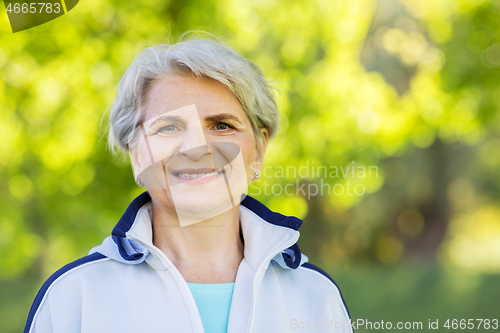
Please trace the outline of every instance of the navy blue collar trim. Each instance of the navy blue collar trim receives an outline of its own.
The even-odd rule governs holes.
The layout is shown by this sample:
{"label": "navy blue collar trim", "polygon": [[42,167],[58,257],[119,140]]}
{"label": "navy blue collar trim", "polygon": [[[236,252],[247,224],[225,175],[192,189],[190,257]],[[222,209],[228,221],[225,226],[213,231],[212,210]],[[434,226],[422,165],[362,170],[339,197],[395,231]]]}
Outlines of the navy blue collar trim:
{"label": "navy blue collar trim", "polygon": [[[240,205],[242,205],[250,210],[269,223],[276,225],[290,228],[297,231],[300,227],[303,221],[293,216],[286,216],[270,210],[263,204],[257,200],[247,195]],[[126,237],[126,234],[130,229],[135,220],[137,213],[142,206],[152,199],[147,191],[141,194],[131,202],[124,214],[112,231],[112,236],[122,237]]]}
{"label": "navy blue collar trim", "polygon": [[116,226],[114,228],[112,232],[113,237],[114,236],[126,238],[126,234],[130,229],[135,220],[137,214],[140,208],[152,199],[147,191],[141,194],[136,198],[132,202],[128,207],[124,214],[120,219]]}
{"label": "navy blue collar trim", "polygon": [[276,212],[271,211],[263,204],[257,200],[250,196],[246,196],[244,200],[240,203],[242,205],[250,210],[266,221],[272,224],[276,225],[290,228],[296,231],[299,229],[303,221],[293,216],[286,216]]}
{"label": "navy blue collar trim", "polygon": [[[115,227],[112,232],[112,238],[118,248],[120,254],[126,261],[135,261],[141,259],[144,254],[140,252],[128,254],[122,243],[126,237],[126,233],[130,230],[135,220],[137,214],[140,208],[151,200],[150,194],[146,191],[133,200]],[[300,228],[303,221],[295,217],[287,216],[271,211],[264,205],[257,200],[247,195],[240,204],[250,210],[269,223],[279,226],[291,228],[296,231]],[[297,245],[295,244],[289,248],[293,251],[293,256],[285,253],[282,254],[285,262],[288,267],[295,269],[300,266],[301,256],[301,252]]]}

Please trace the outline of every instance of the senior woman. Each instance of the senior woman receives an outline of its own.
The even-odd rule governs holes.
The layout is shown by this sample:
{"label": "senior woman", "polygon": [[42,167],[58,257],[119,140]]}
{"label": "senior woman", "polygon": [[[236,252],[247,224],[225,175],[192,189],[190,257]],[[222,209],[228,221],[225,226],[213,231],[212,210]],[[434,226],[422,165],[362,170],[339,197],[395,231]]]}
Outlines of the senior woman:
{"label": "senior woman", "polygon": [[110,114],[109,143],[129,154],[136,183],[147,190],[131,203],[108,237],[88,255],[61,268],[45,282],[34,300],[24,332],[84,333],[113,332],[259,332],[292,332],[300,329],[351,332],[350,318],[337,285],[325,272],[308,262],[297,246],[301,221],[272,211],[245,193],[248,183],[258,179],[267,145],[278,129],[279,114],[271,87],[260,69],[217,38],[193,37],[171,45],[161,44],[142,50],[119,82],[117,95]]}

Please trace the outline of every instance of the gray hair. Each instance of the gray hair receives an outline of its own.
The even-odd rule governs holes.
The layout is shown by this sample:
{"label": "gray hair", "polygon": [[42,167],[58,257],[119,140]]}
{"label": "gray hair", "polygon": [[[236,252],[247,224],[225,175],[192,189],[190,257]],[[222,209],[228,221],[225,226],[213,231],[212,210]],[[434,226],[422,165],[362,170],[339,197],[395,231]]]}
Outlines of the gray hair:
{"label": "gray hair", "polygon": [[110,150],[115,153],[117,148],[127,151],[129,147],[138,137],[137,127],[143,122],[147,91],[154,81],[170,74],[190,75],[211,78],[225,85],[239,100],[251,123],[255,136],[263,136],[259,128],[267,128],[270,138],[274,137],[279,125],[279,111],[274,96],[275,87],[271,85],[271,81],[265,78],[261,69],[224,42],[219,38],[206,33],[209,38],[198,35],[188,38],[183,35],[177,43],[169,44],[159,44],[143,49],[135,58],[119,82],[116,96],[110,112],[108,143]]}

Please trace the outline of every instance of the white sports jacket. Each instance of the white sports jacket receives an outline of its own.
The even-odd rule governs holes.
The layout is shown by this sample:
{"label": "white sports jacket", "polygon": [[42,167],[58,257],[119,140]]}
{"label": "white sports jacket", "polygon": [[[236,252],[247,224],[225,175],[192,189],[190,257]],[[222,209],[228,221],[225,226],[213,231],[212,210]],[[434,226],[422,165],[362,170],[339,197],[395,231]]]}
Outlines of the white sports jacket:
{"label": "white sports jacket", "polygon": [[[112,232],[100,245],[90,250],[89,255],[75,261],[59,269],[43,284],[32,305],[23,333],[122,333],[126,332],[143,333],[203,333],[204,329],[195,301],[187,284],[180,273],[163,252],[152,244],[151,199],[148,192],[144,192],[132,202]],[[238,268],[228,322],[228,333],[300,332],[314,330],[336,332],[352,332],[349,315],[339,290],[335,283],[324,271],[307,262],[307,257],[301,254],[296,243],[299,237],[298,230],[302,221],[294,217],[288,217],[271,211],[257,200],[247,196],[240,205],[240,218],[244,242],[244,257]]]}

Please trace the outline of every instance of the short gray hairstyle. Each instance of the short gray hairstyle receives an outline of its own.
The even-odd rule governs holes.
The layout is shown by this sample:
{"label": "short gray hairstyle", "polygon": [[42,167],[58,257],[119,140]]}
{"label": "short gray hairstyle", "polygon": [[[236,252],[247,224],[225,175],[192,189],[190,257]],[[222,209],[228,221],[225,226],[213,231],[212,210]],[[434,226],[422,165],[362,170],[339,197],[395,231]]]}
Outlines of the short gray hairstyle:
{"label": "short gray hairstyle", "polygon": [[146,48],[139,52],[119,82],[116,97],[111,108],[109,125],[108,144],[111,151],[116,154],[116,147],[127,152],[131,143],[137,139],[138,132],[136,128],[143,122],[147,91],[154,81],[170,74],[191,75],[198,77],[206,77],[211,78],[225,85],[239,100],[251,123],[255,136],[263,136],[259,128],[267,128],[270,138],[274,137],[279,125],[279,111],[273,94],[276,89],[269,79],[265,78],[261,69],[255,64],[248,60],[222,40],[210,34],[196,35],[186,38],[187,33],[182,35],[177,43],[169,44],[159,44]]}

